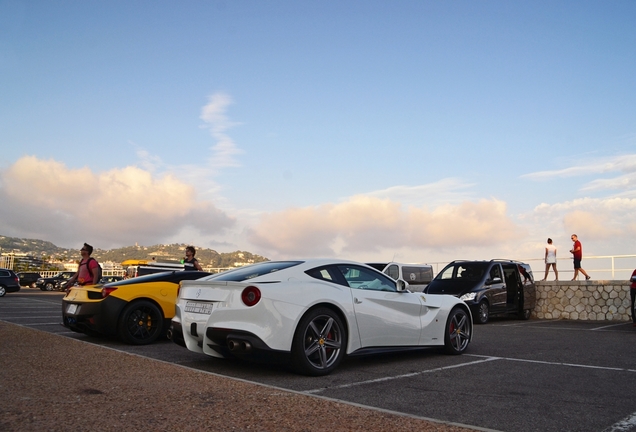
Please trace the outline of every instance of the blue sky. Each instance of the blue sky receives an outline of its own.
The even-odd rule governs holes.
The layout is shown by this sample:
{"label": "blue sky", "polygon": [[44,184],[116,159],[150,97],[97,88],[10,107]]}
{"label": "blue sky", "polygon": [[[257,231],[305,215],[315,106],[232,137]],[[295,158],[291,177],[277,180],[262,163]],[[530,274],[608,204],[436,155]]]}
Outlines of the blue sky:
{"label": "blue sky", "polygon": [[336,256],[360,260],[443,261],[458,258],[542,258],[546,237],[553,237],[562,257],[569,256],[570,234],[576,232],[591,255],[634,254],[636,229],[636,2],[540,1],[528,3],[500,1],[270,1],[110,2],[0,0],[0,235],[45,239],[68,248],[87,242],[103,248],[134,244],[189,243],[222,251],[247,250],[272,258]]}

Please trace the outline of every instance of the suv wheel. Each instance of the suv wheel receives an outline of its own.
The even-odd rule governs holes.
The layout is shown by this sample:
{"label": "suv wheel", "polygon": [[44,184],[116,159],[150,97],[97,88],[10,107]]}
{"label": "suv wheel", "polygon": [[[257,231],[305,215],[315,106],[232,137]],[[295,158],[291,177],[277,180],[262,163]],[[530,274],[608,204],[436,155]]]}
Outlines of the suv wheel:
{"label": "suv wheel", "polygon": [[54,284],[51,282],[47,282],[44,287],[46,291],[53,291],[55,288]]}
{"label": "suv wheel", "polygon": [[2,297],[6,294],[6,290],[4,286],[0,286],[0,297]]}
{"label": "suv wheel", "polygon": [[484,324],[488,322],[489,318],[489,306],[487,302],[488,301],[483,300],[479,303],[478,308],[478,310],[476,316],[477,323],[482,324]]}

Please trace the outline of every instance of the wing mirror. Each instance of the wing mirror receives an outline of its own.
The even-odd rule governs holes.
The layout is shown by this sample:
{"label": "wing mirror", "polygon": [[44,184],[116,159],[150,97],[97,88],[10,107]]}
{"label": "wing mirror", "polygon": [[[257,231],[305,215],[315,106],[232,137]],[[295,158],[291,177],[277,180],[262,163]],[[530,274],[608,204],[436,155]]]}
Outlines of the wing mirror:
{"label": "wing mirror", "polygon": [[396,284],[396,288],[398,292],[401,292],[408,291],[409,283],[402,279],[397,279]]}
{"label": "wing mirror", "polygon": [[631,282],[636,282],[636,275],[635,275],[631,277]]}
{"label": "wing mirror", "polygon": [[495,277],[495,278],[487,280],[486,283],[486,285],[490,285],[498,283],[502,283],[502,279],[498,277]]}

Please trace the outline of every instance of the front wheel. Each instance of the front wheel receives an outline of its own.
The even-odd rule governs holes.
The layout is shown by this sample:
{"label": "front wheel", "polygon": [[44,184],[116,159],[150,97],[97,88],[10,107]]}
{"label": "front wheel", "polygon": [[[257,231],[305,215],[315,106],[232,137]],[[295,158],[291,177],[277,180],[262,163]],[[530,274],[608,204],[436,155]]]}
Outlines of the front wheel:
{"label": "front wheel", "polygon": [[302,374],[313,376],[320,376],[329,374],[336,368],[344,356],[347,343],[347,337],[345,328],[339,316],[332,310],[328,308],[318,308],[308,312],[300,321],[295,333],[292,346],[292,362],[296,371]]}
{"label": "front wheel", "polygon": [[518,317],[519,315],[519,319],[523,320],[527,320],[530,318],[532,311],[531,309],[525,309],[521,311],[520,310]]}
{"label": "front wheel", "polygon": [[486,300],[482,300],[479,304],[476,316],[476,322],[480,324],[484,324],[488,322],[489,318],[489,305]]}
{"label": "front wheel", "polygon": [[463,353],[467,348],[471,338],[472,330],[472,323],[469,314],[462,307],[456,307],[451,312],[447,321],[446,326],[444,342],[445,342],[444,347],[446,353],[456,355]]}
{"label": "front wheel", "polygon": [[48,291],[53,291],[55,288],[54,284],[51,282],[47,282],[44,287],[45,290]]}
{"label": "front wheel", "polygon": [[124,309],[120,318],[118,326],[118,336],[125,342],[134,345],[145,345],[156,341],[163,331],[164,323],[164,318],[161,310],[153,303],[149,301],[141,300],[130,304]]}
{"label": "front wheel", "polygon": [[4,286],[0,286],[0,297],[3,297],[6,293],[6,288]]}

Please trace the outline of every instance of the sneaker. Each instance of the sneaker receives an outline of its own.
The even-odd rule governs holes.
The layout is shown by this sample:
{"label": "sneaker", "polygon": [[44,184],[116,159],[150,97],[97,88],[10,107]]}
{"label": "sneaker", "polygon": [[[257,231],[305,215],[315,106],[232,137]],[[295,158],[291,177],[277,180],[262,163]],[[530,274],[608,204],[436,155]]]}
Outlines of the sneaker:
{"label": "sneaker", "polygon": [[586,276],[586,280],[589,280],[591,277],[590,276]]}

